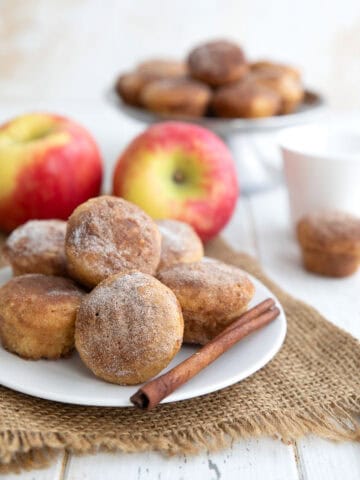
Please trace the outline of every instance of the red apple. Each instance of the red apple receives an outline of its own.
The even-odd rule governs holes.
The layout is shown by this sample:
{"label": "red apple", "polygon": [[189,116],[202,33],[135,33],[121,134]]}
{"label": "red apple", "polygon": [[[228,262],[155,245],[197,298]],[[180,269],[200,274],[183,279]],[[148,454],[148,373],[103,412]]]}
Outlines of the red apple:
{"label": "red apple", "polygon": [[102,178],[102,160],[96,143],[87,130],[72,120],[53,114],[35,113],[18,117],[0,126],[0,228],[6,231],[10,231],[19,225],[30,219],[46,219],[50,218],[67,219],[77,205],[99,194]]}
{"label": "red apple", "polygon": [[229,150],[220,138],[208,130],[193,124],[178,122],[166,122],[153,125],[133,140],[119,158],[115,169],[113,181],[113,193],[138,205],[155,219],[171,218],[190,223],[204,241],[211,239],[221,230],[231,217],[238,197],[238,186],[234,162]]}

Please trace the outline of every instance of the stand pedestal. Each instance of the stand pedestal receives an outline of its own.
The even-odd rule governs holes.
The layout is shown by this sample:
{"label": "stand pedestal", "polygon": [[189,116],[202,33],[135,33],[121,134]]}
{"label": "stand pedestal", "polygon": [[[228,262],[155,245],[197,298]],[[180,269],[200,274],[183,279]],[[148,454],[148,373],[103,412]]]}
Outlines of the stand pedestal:
{"label": "stand pedestal", "polygon": [[229,135],[222,137],[232,152],[235,160],[237,172],[240,184],[241,193],[246,194],[250,194],[274,187],[282,181],[282,176],[280,171],[275,167],[269,164],[265,155],[257,145],[255,141],[255,134],[246,132]]}
{"label": "stand pedestal", "polygon": [[271,132],[302,123],[313,121],[318,113],[323,112],[324,100],[320,94],[310,90],[305,90],[305,95],[303,103],[296,112],[286,115],[279,115],[271,117],[252,119],[239,118],[233,119],[211,118],[213,117],[193,118],[159,115],[141,108],[133,107],[122,102],[115,91],[112,89],[105,94],[112,105],[126,115],[147,125],[168,120],[175,121],[185,121],[197,124],[212,131],[223,138],[232,152],[235,160],[239,179],[241,192],[245,194],[249,194],[276,186],[283,179],[280,170],[272,166],[264,152],[257,145],[254,139],[255,135]]}

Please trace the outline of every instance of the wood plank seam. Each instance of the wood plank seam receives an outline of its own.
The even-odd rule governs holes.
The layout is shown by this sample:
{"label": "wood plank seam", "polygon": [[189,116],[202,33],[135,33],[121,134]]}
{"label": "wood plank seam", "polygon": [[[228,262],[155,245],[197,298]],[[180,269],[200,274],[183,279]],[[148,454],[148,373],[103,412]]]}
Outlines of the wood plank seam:
{"label": "wood plank seam", "polygon": [[305,472],[306,472],[303,467],[302,460],[299,450],[299,447],[296,441],[292,442],[294,443],[291,443],[292,448],[298,473],[299,480],[306,480],[307,477]]}
{"label": "wood plank seam", "polygon": [[[262,261],[259,243],[257,237],[257,233],[254,209],[252,203],[251,196],[247,197],[247,201],[249,208],[247,209],[249,217],[249,223],[253,239],[254,247],[256,254],[257,259],[261,262]],[[292,446],[292,452],[294,457],[294,461],[296,466],[298,477],[299,480],[306,480],[304,473],[304,471],[302,467],[297,443],[295,442],[291,444]]]}
{"label": "wood plank seam", "polygon": [[66,451],[64,451],[59,474],[58,480],[65,480],[67,476],[68,467],[68,463],[70,458],[70,454]]}

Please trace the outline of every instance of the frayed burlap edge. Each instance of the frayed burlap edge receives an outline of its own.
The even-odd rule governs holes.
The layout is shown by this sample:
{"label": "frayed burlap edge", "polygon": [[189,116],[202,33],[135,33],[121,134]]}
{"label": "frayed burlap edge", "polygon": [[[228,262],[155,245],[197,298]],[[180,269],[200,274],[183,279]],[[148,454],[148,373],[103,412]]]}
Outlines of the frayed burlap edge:
{"label": "frayed burlap edge", "polygon": [[223,422],[215,425],[177,431],[155,436],[151,435],[144,435],[122,438],[122,435],[109,437],[90,435],[61,434],[52,432],[44,433],[17,431],[5,431],[0,433],[0,473],[15,472],[48,467],[52,463],[59,452],[66,450],[76,454],[87,454],[102,451],[114,452],[119,451],[126,453],[139,452],[150,450],[163,452],[169,455],[184,454],[195,454],[201,451],[215,451],[230,446],[232,442],[242,438],[267,436],[279,439],[286,443],[290,442],[311,433],[327,439],[338,441],[360,441],[360,420],[358,415],[360,411],[360,397],[348,399],[340,404],[332,405],[324,405],[307,412],[283,411],[282,415],[270,413],[261,414],[242,422],[231,423]]}
{"label": "frayed burlap edge", "polygon": [[[186,428],[154,435],[135,434],[131,437],[123,434],[107,436],[102,433],[98,435],[80,434],[70,434],[54,432],[43,432],[16,430],[0,431],[0,473],[17,472],[48,467],[60,452],[67,451],[76,454],[88,454],[100,451],[114,452],[119,451],[127,453],[152,450],[159,451],[168,455],[185,454],[195,454],[203,450],[214,451],[227,447],[240,438],[267,436],[279,439],[287,443],[307,435],[312,434],[335,441],[360,441],[360,396],[353,395],[336,403],[325,404],[307,409],[285,409],[281,411],[261,413],[245,419],[215,423],[209,425]],[[217,258],[234,264],[233,252],[220,238],[208,246],[207,253],[211,256],[215,246]],[[238,254],[244,258],[247,266],[251,265],[250,272],[261,279],[264,275],[256,261],[244,254]],[[284,294],[290,300],[290,295],[286,294],[275,284],[266,278],[267,285],[281,298]]]}

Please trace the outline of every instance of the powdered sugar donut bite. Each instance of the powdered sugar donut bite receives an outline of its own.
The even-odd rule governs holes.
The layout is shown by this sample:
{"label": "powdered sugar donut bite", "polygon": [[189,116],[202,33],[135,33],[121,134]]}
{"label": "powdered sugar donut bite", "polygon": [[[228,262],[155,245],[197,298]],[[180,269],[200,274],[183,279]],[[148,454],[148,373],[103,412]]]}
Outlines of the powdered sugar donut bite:
{"label": "powdered sugar donut bite", "polygon": [[141,96],[141,102],[148,110],[162,114],[168,115],[178,115],[198,117],[204,115],[206,111],[212,96],[211,89],[206,85],[196,80],[184,78],[169,78],[152,82],[142,89]]}
{"label": "powdered sugar donut bite", "polygon": [[74,347],[74,333],[76,316],[81,300],[85,294],[71,279],[41,274],[27,274],[13,278],[0,288],[0,337],[4,348],[24,358],[36,360],[41,358],[54,359],[68,355]]}
{"label": "powdered sugar donut bite", "polygon": [[215,87],[231,83],[239,80],[245,76],[248,71],[248,65],[243,50],[237,45],[226,40],[218,40],[205,43],[198,46],[191,51],[188,57],[188,65],[191,76],[208,84]]}
{"label": "powdered sugar donut bite", "polygon": [[177,263],[184,263],[195,262],[201,260],[204,254],[204,249],[200,238],[189,224],[175,220],[166,219],[164,220],[159,220],[156,222],[160,231],[162,239],[161,242],[161,256],[158,270],[165,269]]}
{"label": "powdered sugar donut bite", "polygon": [[80,307],[76,321],[75,338],[76,347],[83,361],[95,375],[109,382],[124,385],[131,385],[143,382],[154,376],[166,367],[179,350],[182,344],[184,323],[180,306],[172,291],[153,277],[139,272],[120,274],[110,277],[102,282],[85,298]]}
{"label": "powdered sugar donut bite", "polygon": [[157,278],[174,292],[182,308],[185,323],[184,342],[191,343],[205,344],[219,333],[248,308],[248,304],[254,295],[255,288],[248,276],[240,269],[216,260],[205,257],[199,262],[178,264],[159,272]]}
{"label": "powdered sugar donut bite", "polygon": [[152,275],[156,272],[160,260],[161,236],[156,224],[148,215],[135,205],[121,198],[110,196],[102,196],[90,200],[79,206],[69,218],[66,236],[65,248],[69,272],[72,277],[86,286],[93,287],[109,276],[118,273],[125,273],[135,270]]}
{"label": "powdered sugar donut bite", "polygon": [[66,222],[58,220],[31,220],[20,226],[11,233],[6,242],[4,248],[4,256],[12,266],[14,275],[19,275],[27,273],[40,273],[48,275],[54,275],[63,276],[67,273],[65,253],[65,244]]}

